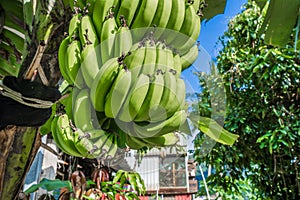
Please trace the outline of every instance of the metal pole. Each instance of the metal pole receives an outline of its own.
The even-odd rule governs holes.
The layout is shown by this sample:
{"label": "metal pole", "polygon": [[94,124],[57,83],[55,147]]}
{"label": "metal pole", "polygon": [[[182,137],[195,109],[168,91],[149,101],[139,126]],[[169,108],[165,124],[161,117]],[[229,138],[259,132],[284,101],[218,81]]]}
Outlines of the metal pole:
{"label": "metal pole", "polygon": [[204,176],[204,174],[202,168],[200,164],[198,164],[199,166],[199,170],[200,168],[201,175],[203,179],[204,184],[208,199],[209,200],[210,200],[210,196],[207,185],[206,180]]}

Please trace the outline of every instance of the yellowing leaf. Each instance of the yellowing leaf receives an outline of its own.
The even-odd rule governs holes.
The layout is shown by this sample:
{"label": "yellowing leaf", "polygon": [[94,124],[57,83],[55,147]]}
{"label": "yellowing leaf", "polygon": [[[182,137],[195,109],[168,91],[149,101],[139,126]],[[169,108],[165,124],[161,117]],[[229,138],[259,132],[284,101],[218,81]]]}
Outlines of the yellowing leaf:
{"label": "yellowing leaf", "polygon": [[199,117],[199,130],[201,131],[216,141],[223,144],[228,145],[233,145],[239,136],[230,132],[226,130],[221,126],[214,120],[210,118],[204,117]]}

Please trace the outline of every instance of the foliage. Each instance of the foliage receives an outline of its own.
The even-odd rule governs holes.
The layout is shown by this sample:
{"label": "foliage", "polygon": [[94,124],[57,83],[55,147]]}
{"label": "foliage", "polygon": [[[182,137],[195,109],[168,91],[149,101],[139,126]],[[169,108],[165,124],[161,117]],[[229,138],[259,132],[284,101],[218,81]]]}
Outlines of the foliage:
{"label": "foliage", "polygon": [[[61,188],[65,188],[69,191],[74,191],[72,187],[71,181],[69,180],[61,181],[63,180],[51,180],[43,178],[38,184],[34,184],[26,190],[24,192],[27,196],[31,193],[35,192],[40,188],[45,190],[48,192],[63,189]],[[112,181],[108,181],[104,182],[101,182],[101,193],[103,193],[111,199],[114,199],[117,194],[119,194],[127,198],[128,200],[133,199],[138,199],[138,195],[134,191],[130,191],[126,189],[125,189],[118,184],[113,183]],[[92,181],[91,180],[87,180],[87,189],[95,188],[96,184]],[[96,199],[85,195],[83,195],[84,199]]]}
{"label": "foliage", "polygon": [[[300,1],[296,0],[287,0],[283,1],[271,0],[270,1],[266,0],[255,0],[262,9],[265,5],[267,6],[266,11],[266,16],[263,23],[261,26],[260,34],[265,31],[265,41],[264,39],[265,44],[270,44],[276,46],[283,47],[287,44],[290,39],[290,36],[293,31],[295,24],[299,23],[298,24],[296,30],[297,35],[299,33],[300,21],[299,15],[300,13]],[[295,48],[299,49],[299,42],[297,46],[298,36],[295,39]],[[298,17],[298,22],[296,21]]]}
{"label": "foliage", "polygon": [[[258,32],[264,19],[259,8],[254,3],[249,2],[242,13],[236,16],[230,21],[228,29],[220,40],[223,48],[217,58],[219,75],[215,70],[209,75],[198,73],[200,84],[203,88],[203,92],[199,96],[199,105],[196,111],[204,116],[213,118],[222,124],[222,108],[219,114],[212,116],[213,112],[212,97],[216,103],[224,101],[219,93],[226,92],[226,116],[224,122],[224,126],[227,130],[240,136],[234,146],[228,146],[217,144],[208,153],[206,148],[212,141],[206,139],[205,134],[200,133],[195,140],[195,158],[200,163],[205,162],[210,164],[216,172],[206,180],[212,193],[217,192],[225,199],[237,198],[258,199],[300,199],[300,181],[299,177],[300,163],[300,139],[300,108],[299,104],[300,84],[300,66],[299,53],[293,49],[294,36],[291,34],[291,39],[285,48],[278,48],[264,44],[264,35],[259,36]],[[220,74],[224,81],[224,88],[220,83]],[[205,190],[199,193],[205,195]]]}
{"label": "foliage", "polygon": [[66,187],[70,190],[72,189],[70,181],[52,180],[51,180],[44,178],[38,184],[34,184],[26,190],[24,192],[25,194],[29,194],[34,192],[38,190],[40,188],[45,189],[47,191],[51,191],[59,189]]}

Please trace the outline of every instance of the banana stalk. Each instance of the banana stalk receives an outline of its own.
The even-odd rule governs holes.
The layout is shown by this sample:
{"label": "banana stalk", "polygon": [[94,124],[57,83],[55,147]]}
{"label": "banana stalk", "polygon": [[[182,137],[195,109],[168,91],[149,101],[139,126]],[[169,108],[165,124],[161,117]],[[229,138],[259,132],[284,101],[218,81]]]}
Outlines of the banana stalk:
{"label": "banana stalk", "polygon": [[[22,189],[23,183],[22,178],[27,173],[35,155],[39,147],[41,142],[40,137],[37,133],[36,128],[17,127],[14,133],[14,140],[12,145],[6,148],[11,150],[7,156],[6,165],[5,171],[3,175],[0,179],[3,183],[2,188],[0,186],[0,199],[2,200],[15,199],[17,195]],[[1,138],[0,137],[1,141],[6,138]]]}

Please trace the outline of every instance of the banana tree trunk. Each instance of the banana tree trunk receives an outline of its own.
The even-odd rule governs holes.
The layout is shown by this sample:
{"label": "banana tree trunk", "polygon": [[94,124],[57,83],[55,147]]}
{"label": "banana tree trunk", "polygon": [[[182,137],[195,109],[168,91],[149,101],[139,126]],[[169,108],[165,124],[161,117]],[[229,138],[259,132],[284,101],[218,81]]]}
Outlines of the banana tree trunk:
{"label": "banana tree trunk", "polygon": [[[37,81],[39,81],[50,86],[56,86],[61,76],[58,65],[57,54],[60,43],[64,37],[64,33],[66,32],[71,14],[65,10],[61,0],[43,0],[39,1],[31,0],[29,5],[24,5],[24,13],[25,21],[27,21],[26,48],[27,51],[23,53],[23,62],[19,72],[19,77],[25,77],[26,74],[32,74],[33,70],[28,69],[35,69],[37,72]],[[41,145],[41,137],[37,127],[22,127],[10,126],[0,132],[0,200],[7,200],[22,199],[22,193],[21,193],[26,175],[29,170],[37,152]],[[35,16],[31,15],[33,10],[35,10]],[[26,11],[28,16],[26,19]]]}
{"label": "banana tree trunk", "polygon": [[41,143],[41,139],[39,134],[37,134],[37,128],[19,127],[14,126],[5,129],[0,132],[0,141],[2,141],[1,151],[0,166],[0,199],[7,200],[17,199],[21,190],[23,185],[24,179],[39,148]]}

